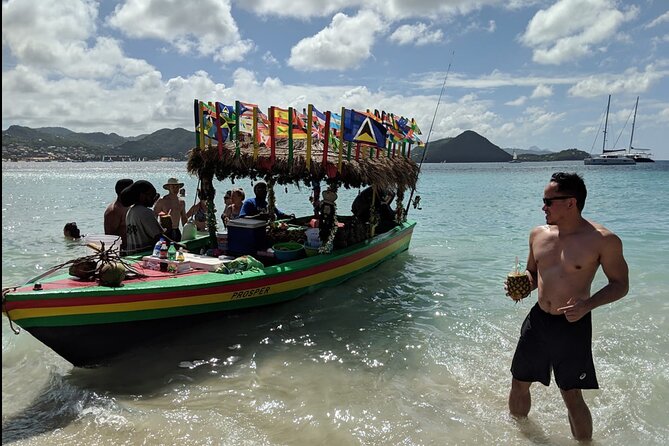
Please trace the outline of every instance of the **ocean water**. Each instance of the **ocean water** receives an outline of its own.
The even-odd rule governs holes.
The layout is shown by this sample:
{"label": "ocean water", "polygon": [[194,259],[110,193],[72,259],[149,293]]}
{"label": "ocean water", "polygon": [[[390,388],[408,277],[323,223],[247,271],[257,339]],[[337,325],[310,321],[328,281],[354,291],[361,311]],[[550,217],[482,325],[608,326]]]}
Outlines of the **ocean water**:
{"label": "ocean water", "polygon": [[[669,275],[669,162],[617,167],[584,166],[581,162],[550,163],[424,164],[418,188],[422,209],[410,209],[409,218],[418,221],[409,251],[344,284],[287,303],[231,315],[188,330],[178,329],[133,352],[113,366],[100,369],[76,369],[24,331],[14,336],[6,318],[2,317],[2,444],[31,445],[338,445],[573,444],[566,413],[557,386],[532,385],[532,409],[527,420],[517,421],[508,415],[509,368],[522,321],[536,299],[536,294],[517,304],[505,296],[502,283],[517,257],[526,260],[529,229],[544,222],[541,197],[552,171],[575,171],[584,175],[589,192],[584,215],[607,226],[621,237],[630,270],[630,292],[624,299],[593,311],[593,349],[601,389],[583,392],[593,415],[594,445],[669,444]],[[193,204],[198,180],[186,175],[184,162],[46,163],[2,163],[2,286],[21,284],[52,266],[85,253],[83,246],[62,239],[63,224],[75,220],[84,234],[101,233],[104,208],[112,199],[117,178],[149,179],[159,188],[172,175],[186,183],[188,205]],[[309,190],[291,187],[277,190],[277,203],[285,212],[307,213]],[[357,190],[340,190],[338,203],[347,210]],[[217,183],[217,206],[232,183]],[[606,283],[600,271],[595,279],[594,290]],[[234,184],[251,192],[250,181]]]}

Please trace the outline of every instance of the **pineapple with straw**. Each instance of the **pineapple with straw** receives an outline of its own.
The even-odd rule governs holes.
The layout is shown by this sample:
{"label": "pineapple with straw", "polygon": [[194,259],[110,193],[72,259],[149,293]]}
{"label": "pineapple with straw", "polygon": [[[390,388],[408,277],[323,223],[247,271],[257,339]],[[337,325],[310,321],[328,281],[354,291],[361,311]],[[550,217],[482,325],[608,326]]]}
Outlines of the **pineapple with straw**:
{"label": "pineapple with straw", "polygon": [[515,269],[507,275],[506,285],[507,295],[517,302],[530,295],[531,290],[531,286],[529,278],[525,272],[521,272],[518,256],[515,257]]}

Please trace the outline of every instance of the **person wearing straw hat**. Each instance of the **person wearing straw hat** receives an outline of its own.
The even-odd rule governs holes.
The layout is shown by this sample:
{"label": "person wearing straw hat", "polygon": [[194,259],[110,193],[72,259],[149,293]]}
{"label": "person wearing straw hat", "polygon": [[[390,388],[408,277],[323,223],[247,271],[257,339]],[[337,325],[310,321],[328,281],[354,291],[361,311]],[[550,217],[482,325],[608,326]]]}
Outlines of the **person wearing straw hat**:
{"label": "person wearing straw hat", "polygon": [[154,214],[158,217],[163,217],[167,223],[163,223],[163,218],[161,218],[161,223],[165,227],[167,236],[174,241],[181,241],[181,233],[180,226],[184,225],[187,221],[187,217],[185,207],[185,201],[179,198],[178,193],[185,184],[181,182],[176,178],[169,178],[162,187],[169,192],[159,199],[154,206]]}

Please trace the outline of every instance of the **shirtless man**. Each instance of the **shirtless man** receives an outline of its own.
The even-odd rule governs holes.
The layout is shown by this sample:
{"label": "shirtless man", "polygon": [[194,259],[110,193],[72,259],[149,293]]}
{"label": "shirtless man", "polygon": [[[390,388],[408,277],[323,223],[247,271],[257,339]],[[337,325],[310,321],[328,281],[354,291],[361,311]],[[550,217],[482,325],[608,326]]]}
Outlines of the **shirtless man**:
{"label": "shirtless man", "polygon": [[117,195],[116,199],[108,205],[104,213],[104,234],[120,236],[122,241],[121,249],[126,250],[127,240],[126,216],[128,208],[121,203],[120,196],[122,191],[133,183],[133,179],[119,179],[115,186],[115,191]]}
{"label": "shirtless man", "polygon": [[[529,278],[533,289],[538,288],[538,303],[533,307],[522,325],[520,337],[511,368],[513,378],[509,399],[509,409],[513,416],[526,417],[531,407],[530,385],[536,381],[549,386],[551,368],[567,409],[572,433],[577,440],[588,440],[592,438],[592,417],[582,395],[582,389],[598,389],[591,349],[591,310],[620,299],[628,293],[628,267],[623,255],[622,243],[618,236],[601,225],[584,219],[581,215],[587,193],[583,180],[577,173],[554,173],[544,191],[543,208],[547,225],[535,227],[530,234],[526,274]],[[592,295],[591,284],[600,265],[609,283]]]}
{"label": "shirtless man", "polygon": [[180,226],[186,223],[187,219],[184,200],[179,198],[178,194],[180,190],[184,185],[175,178],[169,178],[167,183],[162,186],[169,192],[159,199],[153,207],[154,213],[157,217],[161,212],[171,216],[172,228],[166,228],[166,234],[172,241],[181,241],[181,235]]}

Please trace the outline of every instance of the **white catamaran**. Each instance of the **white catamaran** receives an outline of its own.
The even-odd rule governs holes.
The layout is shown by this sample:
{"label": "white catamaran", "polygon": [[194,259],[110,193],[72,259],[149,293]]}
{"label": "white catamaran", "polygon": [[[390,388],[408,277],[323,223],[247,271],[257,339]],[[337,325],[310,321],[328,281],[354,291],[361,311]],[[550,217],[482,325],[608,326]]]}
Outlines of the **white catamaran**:
{"label": "white catamaran", "polygon": [[602,148],[602,154],[598,156],[590,157],[584,159],[584,165],[635,165],[636,161],[632,158],[628,157],[625,150],[606,150],[606,139],[608,123],[608,118],[610,106],[611,95],[609,95],[607,104],[603,143]]}

